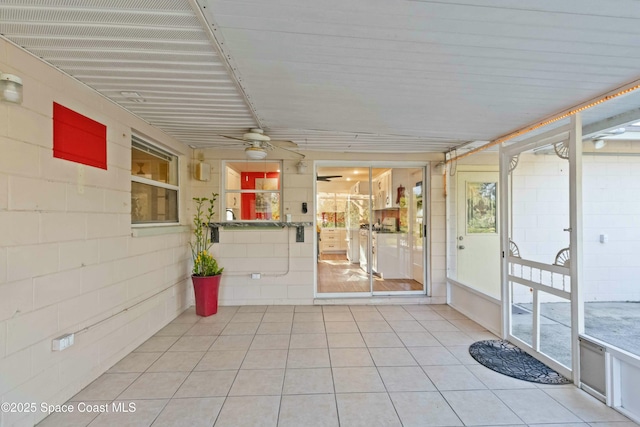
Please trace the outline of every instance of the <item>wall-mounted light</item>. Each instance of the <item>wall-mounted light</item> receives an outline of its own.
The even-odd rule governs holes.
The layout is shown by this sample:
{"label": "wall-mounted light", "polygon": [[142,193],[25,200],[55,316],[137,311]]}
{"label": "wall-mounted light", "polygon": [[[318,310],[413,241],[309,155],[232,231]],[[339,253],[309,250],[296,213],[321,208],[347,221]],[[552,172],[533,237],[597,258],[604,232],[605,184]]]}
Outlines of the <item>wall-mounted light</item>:
{"label": "wall-mounted light", "polygon": [[21,104],[23,99],[22,94],[22,89],[23,87],[22,80],[20,77],[10,74],[4,73],[0,73],[0,100],[6,102]]}
{"label": "wall-mounted light", "polygon": [[593,142],[594,149],[599,150],[606,146],[607,142],[605,140],[601,139],[594,139]]}
{"label": "wall-mounted light", "polygon": [[303,174],[306,172],[307,168],[307,164],[303,161],[301,159],[296,165],[298,173],[299,174]]}

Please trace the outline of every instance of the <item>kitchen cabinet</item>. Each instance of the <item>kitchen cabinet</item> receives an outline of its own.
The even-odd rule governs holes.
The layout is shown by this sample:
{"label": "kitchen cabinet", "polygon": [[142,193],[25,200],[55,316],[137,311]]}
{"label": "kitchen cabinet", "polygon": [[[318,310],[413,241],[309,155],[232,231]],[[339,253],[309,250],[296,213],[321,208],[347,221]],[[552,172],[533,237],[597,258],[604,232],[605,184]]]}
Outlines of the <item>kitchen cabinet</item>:
{"label": "kitchen cabinet", "polygon": [[347,248],[346,235],[346,229],[342,228],[322,228],[320,236],[320,253],[337,253],[346,252]]}
{"label": "kitchen cabinet", "polygon": [[373,232],[372,238],[374,250],[372,262],[373,271],[379,275],[384,279],[403,279],[411,277],[410,262],[409,234],[405,233],[385,233]]}
{"label": "kitchen cabinet", "polygon": [[367,181],[357,181],[351,189],[351,193],[354,194],[365,195],[369,195],[370,191],[369,182]]}
{"label": "kitchen cabinet", "polygon": [[[226,192],[226,209],[232,209],[236,218],[239,218],[241,199],[241,194],[238,192]],[[240,173],[234,170],[227,166],[226,181],[226,190],[241,190],[241,180]]]}
{"label": "kitchen cabinet", "polygon": [[374,209],[379,210],[389,208],[393,206],[393,201],[392,176],[391,178],[392,171],[388,170],[377,177],[373,183],[374,203]]}

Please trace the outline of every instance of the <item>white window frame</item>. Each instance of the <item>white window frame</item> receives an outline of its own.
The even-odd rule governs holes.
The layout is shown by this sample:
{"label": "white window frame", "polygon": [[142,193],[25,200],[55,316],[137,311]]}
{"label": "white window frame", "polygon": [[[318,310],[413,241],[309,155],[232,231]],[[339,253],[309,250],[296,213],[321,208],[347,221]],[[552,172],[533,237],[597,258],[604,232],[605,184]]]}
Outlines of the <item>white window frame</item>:
{"label": "white window frame", "polygon": [[[133,222],[133,212],[131,212],[131,226],[136,228],[151,227],[159,227],[171,225],[179,225],[180,223],[180,172],[180,160],[178,155],[164,148],[162,148],[147,139],[132,133],[131,140],[131,150],[137,149],[142,150],[146,148],[148,153],[159,157],[164,156],[171,158],[175,158],[176,166],[176,185],[161,182],[136,175],[131,171],[130,175],[131,181],[152,186],[176,191],[177,203],[177,210],[176,215],[177,217],[175,221],[168,221],[148,223],[137,223]],[[133,211],[133,206],[130,207]]]}

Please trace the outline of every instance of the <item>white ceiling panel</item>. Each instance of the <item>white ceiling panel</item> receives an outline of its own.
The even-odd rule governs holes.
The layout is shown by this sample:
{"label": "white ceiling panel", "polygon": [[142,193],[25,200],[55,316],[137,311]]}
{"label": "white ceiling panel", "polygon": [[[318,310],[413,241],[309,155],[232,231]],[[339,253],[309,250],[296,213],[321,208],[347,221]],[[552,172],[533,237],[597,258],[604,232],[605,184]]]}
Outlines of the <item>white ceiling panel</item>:
{"label": "white ceiling panel", "polygon": [[[640,2],[636,0],[537,0],[522,2],[507,0],[406,1],[402,0],[110,0],[4,0],[0,6],[0,34],[88,85],[135,114],[191,146],[237,149],[243,145],[220,135],[239,137],[250,127],[262,126],[273,140],[294,140],[302,151],[369,152],[441,152],[470,141],[491,140],[640,79]],[[584,113],[584,123],[593,123],[640,106],[640,96],[633,95]],[[142,100],[124,96],[121,92],[137,92]]]}
{"label": "white ceiling panel", "polygon": [[[0,7],[0,31],[3,36],[91,87],[140,117],[177,138],[194,146],[207,145],[210,133],[249,128],[257,124],[226,63],[220,57],[198,15],[188,1],[102,1],[98,0],[68,1],[4,1]],[[140,97],[133,99],[121,92],[136,92]],[[206,132],[201,132],[204,123]]]}
{"label": "white ceiling panel", "polygon": [[402,1],[398,0],[314,1],[200,0],[209,22],[218,31],[226,52],[231,56],[262,124],[273,133],[282,129],[302,129],[359,134],[394,135],[423,139],[422,150],[434,140],[445,141],[490,140],[587,100],[640,77],[640,3],[633,1],[600,2],[596,1],[537,1],[520,4],[512,1]]}

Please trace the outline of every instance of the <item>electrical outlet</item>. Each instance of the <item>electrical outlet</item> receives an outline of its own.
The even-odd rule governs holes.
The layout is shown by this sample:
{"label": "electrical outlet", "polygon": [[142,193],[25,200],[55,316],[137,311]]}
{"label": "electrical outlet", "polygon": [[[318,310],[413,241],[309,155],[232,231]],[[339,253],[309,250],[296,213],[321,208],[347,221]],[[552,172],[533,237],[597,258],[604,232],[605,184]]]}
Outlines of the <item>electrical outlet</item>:
{"label": "electrical outlet", "polygon": [[304,242],[304,226],[297,226],[296,229],[296,242]]}
{"label": "electrical outlet", "polygon": [[74,333],[63,335],[54,339],[52,343],[52,351],[61,351],[73,345],[74,343]]}

